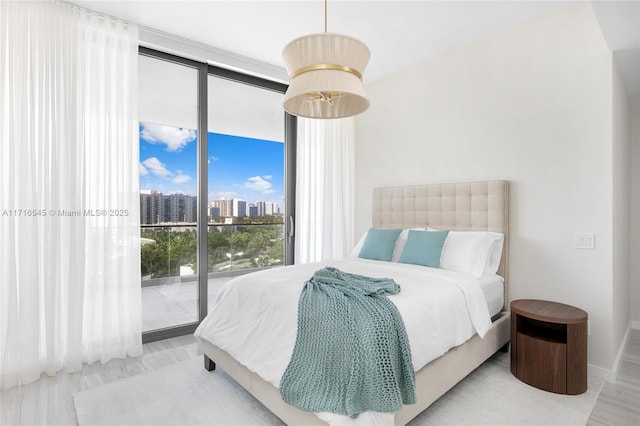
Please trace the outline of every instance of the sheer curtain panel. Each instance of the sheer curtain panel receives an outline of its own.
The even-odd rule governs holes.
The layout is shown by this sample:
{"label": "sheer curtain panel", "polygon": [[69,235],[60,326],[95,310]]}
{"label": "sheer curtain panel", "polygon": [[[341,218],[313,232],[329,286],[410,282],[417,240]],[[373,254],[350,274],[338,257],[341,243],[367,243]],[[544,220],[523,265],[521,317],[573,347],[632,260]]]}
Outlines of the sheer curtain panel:
{"label": "sheer curtain panel", "polygon": [[28,2],[0,2],[0,387],[5,388],[35,381],[44,372],[51,375],[62,369],[78,372],[82,364],[141,354],[138,163],[137,74],[137,27],[55,1]]}
{"label": "sheer curtain panel", "polygon": [[296,230],[295,263],[307,263],[350,255],[353,246],[354,218],[355,156],[355,118],[323,120],[298,118],[296,189]]}

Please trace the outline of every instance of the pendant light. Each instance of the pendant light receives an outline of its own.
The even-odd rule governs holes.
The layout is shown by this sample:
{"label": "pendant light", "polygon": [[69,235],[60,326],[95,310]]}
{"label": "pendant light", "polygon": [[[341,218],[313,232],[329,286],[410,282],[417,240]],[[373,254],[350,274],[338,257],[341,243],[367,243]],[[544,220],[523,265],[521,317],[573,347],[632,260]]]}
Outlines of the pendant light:
{"label": "pendant light", "polygon": [[288,43],[283,50],[283,59],[290,78],[290,83],[283,101],[283,106],[286,111],[295,116],[320,119],[342,118],[359,114],[370,106],[362,82],[362,75],[370,57],[370,51],[364,43],[352,37],[327,32],[327,0],[325,0],[325,32],[303,36]]}

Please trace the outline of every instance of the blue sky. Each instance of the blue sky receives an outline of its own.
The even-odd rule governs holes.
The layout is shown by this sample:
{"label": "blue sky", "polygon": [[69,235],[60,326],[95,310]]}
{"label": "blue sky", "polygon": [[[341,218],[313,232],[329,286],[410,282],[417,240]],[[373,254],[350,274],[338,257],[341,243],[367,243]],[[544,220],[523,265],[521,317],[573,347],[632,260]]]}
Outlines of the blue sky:
{"label": "blue sky", "polygon": [[[209,133],[208,173],[209,173],[208,202],[214,199],[227,198],[238,198],[251,203],[258,201],[274,202],[283,207],[284,185],[284,143],[275,142],[213,133]],[[197,187],[197,147],[195,130],[171,127],[148,123],[140,123],[140,189],[151,189],[167,194],[178,192],[195,195]]]}

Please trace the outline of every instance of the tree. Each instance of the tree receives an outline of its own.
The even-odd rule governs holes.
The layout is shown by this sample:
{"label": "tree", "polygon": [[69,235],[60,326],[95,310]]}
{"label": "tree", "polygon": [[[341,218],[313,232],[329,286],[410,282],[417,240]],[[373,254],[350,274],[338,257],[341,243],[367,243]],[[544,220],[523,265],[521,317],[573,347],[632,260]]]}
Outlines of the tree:
{"label": "tree", "polygon": [[[208,252],[207,271],[212,272],[225,268],[238,269],[269,266],[283,263],[283,225],[281,223],[264,225],[249,224],[241,225],[210,225],[207,234],[207,248]],[[180,266],[190,265],[194,274],[197,272],[198,265],[197,250],[198,242],[196,229],[189,227],[164,227],[142,228],[141,237],[150,240],[141,246],[141,267],[142,275],[157,278],[180,275]]]}

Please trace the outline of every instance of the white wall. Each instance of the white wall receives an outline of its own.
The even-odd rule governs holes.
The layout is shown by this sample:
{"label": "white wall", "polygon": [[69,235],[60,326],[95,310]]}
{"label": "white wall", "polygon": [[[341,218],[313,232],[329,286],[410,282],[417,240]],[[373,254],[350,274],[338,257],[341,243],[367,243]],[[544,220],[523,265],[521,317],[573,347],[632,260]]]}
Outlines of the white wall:
{"label": "white wall", "polygon": [[631,259],[631,288],[630,307],[633,324],[633,328],[640,329],[640,260],[640,222],[640,100],[636,100],[632,105],[631,111],[632,121],[631,167],[631,243],[630,257]]}
{"label": "white wall", "polygon": [[[587,310],[590,320],[589,363],[610,370],[617,350],[611,331],[613,326],[612,301],[613,188],[612,155],[612,56],[605,44],[590,5],[578,2],[486,39],[479,43],[432,60],[367,86],[372,107],[357,119],[357,194],[356,215],[357,235],[371,225],[371,191],[375,186],[499,179],[511,180],[510,298],[541,298],[572,304]],[[593,232],[596,236],[596,248],[591,251],[574,249],[575,232]]]}
{"label": "white wall", "polygon": [[630,177],[631,157],[631,118],[630,103],[616,61],[613,61],[612,100],[613,115],[612,113],[613,181],[613,290],[612,304],[613,322],[612,345],[623,343],[617,347],[616,357],[614,367],[619,363],[624,349],[625,336],[631,326],[630,301],[630,237],[631,181]]}

